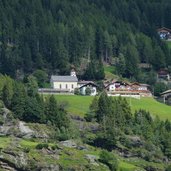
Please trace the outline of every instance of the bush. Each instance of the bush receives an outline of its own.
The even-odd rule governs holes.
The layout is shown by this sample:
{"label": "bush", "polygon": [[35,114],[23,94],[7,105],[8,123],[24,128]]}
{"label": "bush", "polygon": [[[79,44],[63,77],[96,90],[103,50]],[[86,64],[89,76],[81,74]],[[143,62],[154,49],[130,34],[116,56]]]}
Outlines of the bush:
{"label": "bush", "polygon": [[166,171],[171,171],[171,165],[169,165],[166,169]]}
{"label": "bush", "polygon": [[156,96],[160,96],[160,92],[161,93],[167,90],[168,88],[166,84],[161,82],[162,83],[156,83],[154,86],[154,95]]}
{"label": "bush", "polygon": [[92,112],[88,112],[86,113],[84,118],[85,118],[87,122],[92,122],[93,119],[95,119],[95,114]]}
{"label": "bush", "polygon": [[100,154],[100,156],[99,161],[105,164],[109,167],[111,171],[117,171],[118,167],[118,162],[115,156],[111,153],[105,150],[103,150]]}
{"label": "bush", "polygon": [[91,95],[91,90],[88,86],[85,91],[86,95],[89,95],[87,96]]}
{"label": "bush", "polygon": [[30,148],[25,147],[23,150],[25,153],[29,153],[30,152]]}
{"label": "bush", "polygon": [[41,144],[37,144],[36,147],[36,149],[41,149],[46,148],[47,149],[48,148],[48,144],[44,143],[46,144],[39,143]]}
{"label": "bush", "polygon": [[51,148],[53,149],[51,150],[55,150],[59,148],[58,147],[57,145],[53,145]]}
{"label": "bush", "polygon": [[76,95],[80,95],[80,91],[79,88],[75,88],[74,91],[75,96]]}
{"label": "bush", "polygon": [[4,104],[2,100],[0,100],[0,108],[3,108],[4,106]]}

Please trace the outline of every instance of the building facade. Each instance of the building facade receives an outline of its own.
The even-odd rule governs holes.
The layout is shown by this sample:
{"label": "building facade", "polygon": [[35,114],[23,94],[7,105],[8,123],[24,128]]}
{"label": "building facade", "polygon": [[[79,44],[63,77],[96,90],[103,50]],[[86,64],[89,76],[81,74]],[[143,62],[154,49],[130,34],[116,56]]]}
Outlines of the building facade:
{"label": "building facade", "polygon": [[51,84],[51,88],[57,90],[59,90],[61,92],[74,92],[74,89],[78,87],[78,79],[76,75],[77,74],[72,73],[74,72],[72,71],[70,76],[58,76],[52,75],[51,78],[50,82]]}
{"label": "building facade", "polygon": [[84,85],[79,88],[80,90],[80,94],[85,95],[86,95],[86,89],[89,88],[91,92],[90,95],[90,96],[94,96],[97,95],[97,85],[91,82],[88,83]]}

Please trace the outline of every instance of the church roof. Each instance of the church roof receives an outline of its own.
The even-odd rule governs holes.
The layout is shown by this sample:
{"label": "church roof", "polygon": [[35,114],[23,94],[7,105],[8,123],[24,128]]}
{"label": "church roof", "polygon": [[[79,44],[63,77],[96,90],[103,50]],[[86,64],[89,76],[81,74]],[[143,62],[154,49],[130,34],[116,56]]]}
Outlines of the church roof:
{"label": "church roof", "polygon": [[52,75],[51,77],[51,81],[54,82],[78,82],[78,78],[75,76],[58,76]]}

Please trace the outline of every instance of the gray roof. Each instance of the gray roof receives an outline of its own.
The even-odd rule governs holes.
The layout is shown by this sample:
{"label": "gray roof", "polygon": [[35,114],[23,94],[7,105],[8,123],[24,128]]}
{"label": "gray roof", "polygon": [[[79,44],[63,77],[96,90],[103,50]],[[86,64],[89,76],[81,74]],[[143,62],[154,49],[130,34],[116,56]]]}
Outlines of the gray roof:
{"label": "gray roof", "polygon": [[51,78],[52,83],[53,82],[57,81],[58,82],[78,82],[78,78],[75,76],[56,76],[52,75]]}
{"label": "gray roof", "polygon": [[171,89],[170,89],[166,91],[165,91],[159,94],[162,94],[160,95],[170,94],[171,93]]}

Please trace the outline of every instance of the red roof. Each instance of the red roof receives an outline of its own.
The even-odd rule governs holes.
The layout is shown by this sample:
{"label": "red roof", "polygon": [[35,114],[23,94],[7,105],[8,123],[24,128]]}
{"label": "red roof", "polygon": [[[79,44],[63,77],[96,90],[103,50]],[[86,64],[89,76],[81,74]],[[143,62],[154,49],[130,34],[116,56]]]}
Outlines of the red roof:
{"label": "red roof", "polygon": [[158,75],[165,75],[169,74],[169,71],[166,69],[162,69],[158,71]]}
{"label": "red roof", "polygon": [[163,27],[156,30],[159,32],[170,32],[171,34],[171,29],[170,29]]}

